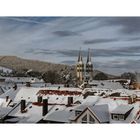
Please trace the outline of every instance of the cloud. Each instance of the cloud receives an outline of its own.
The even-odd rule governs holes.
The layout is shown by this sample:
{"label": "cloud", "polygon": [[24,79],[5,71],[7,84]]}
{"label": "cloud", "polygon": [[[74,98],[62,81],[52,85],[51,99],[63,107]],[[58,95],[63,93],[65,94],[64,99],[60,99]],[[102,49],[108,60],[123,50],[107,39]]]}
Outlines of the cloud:
{"label": "cloud", "polygon": [[78,33],[70,31],[56,31],[52,33],[60,37],[64,37],[71,36],[75,36],[80,35]]}
{"label": "cloud", "polygon": [[121,40],[128,41],[139,41],[140,39],[140,37],[132,37],[130,38],[123,39]]}
{"label": "cloud", "polygon": [[114,26],[120,26],[121,28],[121,32],[126,34],[130,35],[130,33],[135,34],[139,34],[140,32],[140,18],[138,17],[107,17],[105,18],[106,17],[102,18],[101,19],[102,22],[99,22],[103,25]]}
{"label": "cloud", "polygon": [[[130,18],[132,17],[0,17],[0,55],[16,55],[25,58],[36,59],[40,60],[53,62],[58,63],[65,63],[70,64],[74,63],[77,59],[80,46],[82,49],[82,56],[86,59],[87,55],[88,45],[90,46],[92,53],[93,58],[94,66],[103,69],[114,72],[123,71],[130,69],[127,67],[133,68],[130,66],[137,63],[140,55],[140,35],[139,37],[140,29],[140,18],[138,17]],[[132,62],[130,61],[131,65],[125,63],[131,58]],[[124,63],[114,62],[116,61],[121,61]],[[133,66],[134,68],[137,66]]]}
{"label": "cloud", "polygon": [[44,17],[5,17],[2,19],[5,19],[9,21],[9,20],[15,24],[17,21],[18,25],[19,23],[30,24],[33,26],[34,24],[37,25],[35,24],[48,25],[57,25],[53,23],[53,24],[49,22],[55,20],[59,17],[46,17],[48,18]]}
{"label": "cloud", "polygon": [[118,61],[114,60],[116,61],[102,62],[96,61],[93,63],[94,69],[97,69],[110,74],[120,75],[125,72],[139,72],[140,65],[139,61],[140,63],[140,60],[133,60],[129,59],[127,60],[119,59]]}
{"label": "cloud", "polygon": [[[117,56],[118,57],[126,57],[133,56],[131,57],[136,56],[140,56],[140,46],[133,46],[129,47],[123,46],[125,47],[118,47],[120,48],[115,47],[111,49],[91,49],[91,56],[94,57],[111,57],[109,58]],[[64,49],[66,50],[56,50],[54,51],[58,54],[64,55],[66,57],[78,57],[79,51],[80,50],[68,50]],[[88,51],[88,49],[84,50],[81,51],[83,57],[87,57]]]}
{"label": "cloud", "polygon": [[86,45],[91,44],[95,44],[106,43],[115,42],[119,40],[117,39],[94,39],[90,40],[85,40],[84,43]]}

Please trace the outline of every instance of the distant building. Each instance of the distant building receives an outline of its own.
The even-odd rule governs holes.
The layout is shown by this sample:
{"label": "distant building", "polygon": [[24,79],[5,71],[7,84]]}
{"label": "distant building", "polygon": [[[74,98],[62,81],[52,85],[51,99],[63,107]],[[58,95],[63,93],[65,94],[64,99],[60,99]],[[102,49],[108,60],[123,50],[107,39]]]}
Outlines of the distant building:
{"label": "distant building", "polygon": [[91,59],[90,48],[88,51],[87,60],[86,64],[84,64],[81,52],[81,49],[79,52],[78,61],[76,67],[77,80],[80,82],[92,80],[93,78],[93,65]]}
{"label": "distant building", "polygon": [[11,73],[13,70],[12,69],[1,66],[0,67],[0,71],[4,72],[5,73]]}
{"label": "distant building", "polygon": [[130,86],[131,89],[138,90],[140,89],[140,73],[137,73],[136,71],[135,75],[135,79],[131,79]]}
{"label": "distant building", "polygon": [[88,79],[91,80],[93,79],[93,65],[91,59],[90,49],[89,48],[88,53],[86,65],[86,76],[90,78]]}
{"label": "distant building", "polygon": [[84,68],[84,64],[81,52],[81,49],[79,52],[78,61],[76,67],[76,72],[78,81],[81,82],[84,80],[84,73],[85,69]]}

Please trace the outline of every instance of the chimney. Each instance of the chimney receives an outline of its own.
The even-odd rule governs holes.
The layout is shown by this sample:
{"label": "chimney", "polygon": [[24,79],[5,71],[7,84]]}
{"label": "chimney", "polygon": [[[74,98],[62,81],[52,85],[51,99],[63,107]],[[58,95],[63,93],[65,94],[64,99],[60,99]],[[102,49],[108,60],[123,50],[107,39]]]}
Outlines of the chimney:
{"label": "chimney", "polygon": [[128,103],[129,104],[135,103],[137,98],[137,95],[133,94],[134,95],[129,96]]}
{"label": "chimney", "polygon": [[48,112],[48,99],[43,99],[43,105],[42,112],[42,116],[45,116]]}
{"label": "chimney", "polygon": [[21,113],[24,113],[26,106],[26,100],[21,100]]}
{"label": "chimney", "polygon": [[13,87],[14,90],[18,89],[17,88],[17,84],[15,83]]}
{"label": "chimney", "polygon": [[26,82],[26,87],[31,87],[31,83],[30,82]]}
{"label": "chimney", "polygon": [[6,102],[8,102],[9,96],[6,96]]}
{"label": "chimney", "polygon": [[132,98],[130,96],[128,99],[128,104],[132,104]]}
{"label": "chimney", "polygon": [[68,105],[74,104],[73,103],[73,97],[68,97]]}
{"label": "chimney", "polygon": [[42,96],[38,96],[37,98],[37,102],[40,103],[42,102]]}

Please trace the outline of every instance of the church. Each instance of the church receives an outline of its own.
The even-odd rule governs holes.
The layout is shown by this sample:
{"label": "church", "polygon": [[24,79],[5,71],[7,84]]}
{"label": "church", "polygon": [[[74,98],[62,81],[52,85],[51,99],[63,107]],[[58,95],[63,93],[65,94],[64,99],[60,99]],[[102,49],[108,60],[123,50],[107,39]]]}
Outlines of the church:
{"label": "church", "polygon": [[84,81],[89,81],[90,79],[90,82],[93,78],[93,66],[91,58],[91,53],[89,48],[88,50],[87,59],[86,63],[84,63],[81,50],[79,51],[78,60],[76,65],[76,69],[77,81],[81,83]]}

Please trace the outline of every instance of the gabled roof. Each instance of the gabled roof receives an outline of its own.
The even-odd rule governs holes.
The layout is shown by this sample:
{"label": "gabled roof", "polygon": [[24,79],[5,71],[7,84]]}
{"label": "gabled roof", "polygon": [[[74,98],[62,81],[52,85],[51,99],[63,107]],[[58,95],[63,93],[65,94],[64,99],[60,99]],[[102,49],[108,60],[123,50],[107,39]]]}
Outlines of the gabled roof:
{"label": "gabled roof", "polygon": [[47,115],[45,119],[44,120],[57,122],[61,122],[66,123],[70,122],[69,118],[74,112],[73,111],[65,110],[59,110],[61,111],[57,111],[50,113],[52,114]]}
{"label": "gabled roof", "polygon": [[133,109],[134,107],[131,105],[120,105],[110,113],[115,114],[124,114]]}
{"label": "gabled roof", "polygon": [[4,94],[0,95],[0,98],[6,98],[6,96],[10,96],[8,97],[12,100],[14,100],[14,99],[19,91],[21,90],[21,87],[19,87],[15,90],[12,88],[5,92]]}
{"label": "gabled roof", "polygon": [[86,108],[77,116],[76,116],[73,114],[70,118],[70,120],[75,121],[79,119],[77,118],[81,118],[79,117],[83,115],[81,114],[84,114],[87,110],[91,112],[94,117],[94,119],[95,117],[97,121],[100,122],[96,115],[87,107],[88,108]]}
{"label": "gabled roof", "polygon": [[6,122],[11,123],[16,123],[21,119],[17,117],[11,117],[13,118],[6,119],[5,122],[8,123]]}
{"label": "gabled roof", "polygon": [[105,105],[100,105],[90,106],[89,109],[92,110],[92,111],[97,117],[101,123],[108,122],[110,121],[109,108],[107,104],[103,104]]}
{"label": "gabled roof", "polygon": [[0,118],[4,118],[10,114],[12,112],[19,107],[20,102],[18,102],[13,108],[9,107],[1,107],[0,110]]}
{"label": "gabled roof", "polygon": [[4,108],[0,108],[0,118],[4,119],[3,118],[11,111],[11,108],[6,108],[2,107]]}
{"label": "gabled roof", "polygon": [[[26,108],[27,112],[23,113],[20,112],[20,106],[19,106],[16,108],[10,113],[9,112],[9,116],[12,116],[16,118],[20,118],[19,119],[18,123],[36,123],[42,119],[43,118],[42,113],[42,108],[43,107],[34,105],[31,103],[29,103],[25,106],[27,106]],[[14,121],[15,119],[14,120],[10,120],[10,119],[7,121]]]}
{"label": "gabled roof", "polygon": [[75,120],[76,121],[82,114],[88,110],[91,112],[98,122],[103,123],[109,122],[110,121],[109,110],[108,105],[106,104],[102,105],[99,105],[89,106],[84,109],[78,116],[71,116],[70,118],[71,120]]}

